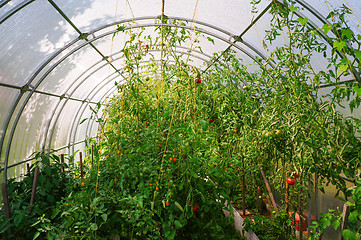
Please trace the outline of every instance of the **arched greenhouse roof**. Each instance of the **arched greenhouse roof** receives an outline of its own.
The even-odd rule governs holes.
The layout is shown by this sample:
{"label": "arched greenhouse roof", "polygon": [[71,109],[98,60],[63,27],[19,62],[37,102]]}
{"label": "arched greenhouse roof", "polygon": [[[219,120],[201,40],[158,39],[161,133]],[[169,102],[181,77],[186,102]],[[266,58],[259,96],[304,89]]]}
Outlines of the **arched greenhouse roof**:
{"label": "arched greenhouse roof", "polygon": [[[295,18],[318,33],[327,46],[325,50],[313,55],[312,60],[315,72],[327,71],[328,60],[324,56],[324,52],[329,53],[335,48],[335,43],[326,39],[334,33],[325,31],[324,27],[332,23],[333,19],[329,12],[344,6],[350,9],[350,14],[346,16],[348,27],[356,35],[361,33],[361,8],[358,0],[298,0],[290,1],[274,0],[251,1],[237,0],[218,1],[212,0],[171,0],[167,1],[153,0],[70,0],[66,1],[52,0],[0,0],[0,144],[1,168],[5,178],[20,174],[22,170],[17,167],[31,159],[33,153],[42,149],[61,151],[72,153],[84,147],[84,138],[97,136],[98,124],[91,116],[93,108],[117,92],[114,82],[121,83],[128,80],[123,73],[126,66],[125,56],[123,48],[130,37],[127,30],[135,32],[142,30],[143,34],[155,38],[159,35],[155,32],[161,25],[176,29],[186,29],[200,34],[196,48],[191,39],[178,43],[176,53],[178,57],[190,57],[190,65],[197,68],[203,73],[214,67],[214,63],[222,60],[219,56],[225,51],[231,50],[251,72],[259,71],[262,67],[274,68],[277,63],[268,61],[270,51],[287,44],[288,38],[279,38],[267,47],[263,44],[263,40],[271,26],[273,16],[271,12],[273,4],[292,4]],[[351,73],[332,83],[321,83],[320,87],[327,93],[335,85],[350,81],[361,83],[360,73],[355,69],[351,69]],[[161,61],[161,47],[154,45],[149,49],[153,54],[153,58],[145,59],[144,64]],[[360,113],[354,111],[353,115],[360,118]],[[345,114],[350,114],[349,109],[344,109]],[[165,18],[169,21],[162,23],[160,20]],[[82,124],[83,119],[91,119]]]}

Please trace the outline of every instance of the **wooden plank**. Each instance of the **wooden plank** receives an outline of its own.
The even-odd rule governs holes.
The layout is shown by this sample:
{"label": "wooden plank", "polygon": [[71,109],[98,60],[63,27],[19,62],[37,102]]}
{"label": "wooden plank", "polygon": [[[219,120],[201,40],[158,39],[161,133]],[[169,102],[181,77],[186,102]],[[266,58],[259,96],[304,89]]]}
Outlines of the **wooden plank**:
{"label": "wooden plank", "polygon": [[39,167],[36,167],[34,173],[33,183],[31,196],[30,205],[34,205],[33,204],[35,200],[36,188],[38,180],[39,172]]}
{"label": "wooden plank", "polygon": [[270,197],[270,199],[272,203],[274,210],[277,210],[278,209],[274,198],[269,184],[264,172],[262,167],[260,168],[262,176],[266,186],[268,193]]}
{"label": "wooden plank", "polygon": [[341,227],[341,231],[340,235],[338,239],[341,240],[343,239],[342,234],[342,230],[347,229],[347,223],[350,212],[350,206],[348,204],[344,204],[343,209],[342,218]]}

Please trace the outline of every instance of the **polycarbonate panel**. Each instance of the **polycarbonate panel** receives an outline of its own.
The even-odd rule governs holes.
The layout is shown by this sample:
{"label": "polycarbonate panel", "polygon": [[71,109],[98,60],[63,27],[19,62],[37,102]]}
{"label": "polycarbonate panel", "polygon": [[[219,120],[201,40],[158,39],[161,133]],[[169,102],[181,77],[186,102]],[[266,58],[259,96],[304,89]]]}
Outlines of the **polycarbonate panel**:
{"label": "polycarbonate panel", "polygon": [[230,47],[232,48],[230,49],[233,53],[238,60],[239,58],[239,63],[242,65],[247,65],[247,71],[250,73],[254,73],[252,72],[258,71],[260,70],[260,66],[256,63],[254,63],[253,59],[252,59],[246,54],[238,49],[234,47]]}
{"label": "polycarbonate panel", "polygon": [[[87,106],[83,106],[83,107],[81,110],[81,114],[74,125],[76,129],[75,130],[74,134],[75,134],[74,142],[76,142],[84,140],[87,135],[86,129],[87,130],[88,121],[92,121],[89,118],[89,117],[92,113],[92,112],[89,107],[89,105]],[[81,121],[86,118],[88,118],[89,119],[79,125],[80,121]],[[96,123],[94,124],[98,125],[98,123]],[[93,105],[92,107],[94,107]],[[88,137],[90,137],[89,135]]]}
{"label": "polycarbonate panel", "polygon": [[[113,1],[115,0],[89,1],[63,1],[57,0],[53,2],[55,2],[70,19],[82,32],[88,32],[101,26],[113,23],[115,20],[118,21],[122,19],[128,18],[132,18],[133,14],[125,0],[121,0]],[[155,1],[151,1],[147,0],[146,3],[141,0],[142,8],[146,8],[147,11],[151,11],[151,7],[156,6]],[[158,15],[160,10],[158,8]]]}
{"label": "polycarbonate panel", "polygon": [[6,121],[10,112],[14,102],[16,99],[20,91],[19,90],[0,86],[0,134],[0,139],[2,138],[5,133],[5,129],[4,129]]}
{"label": "polycarbonate panel", "polygon": [[44,137],[44,133],[45,127],[47,122],[50,117],[51,112],[50,110],[55,103],[57,102],[58,98],[41,94],[34,93],[28,102],[22,113],[16,128],[13,139],[10,153],[13,158],[9,158],[9,165],[13,164],[15,161],[29,157],[33,152],[42,150],[42,138]]}
{"label": "polycarbonate panel", "polygon": [[90,100],[94,101],[92,102],[97,102],[104,101],[103,97],[109,93],[114,92],[116,89],[114,85],[114,82],[117,81],[120,86],[123,82],[123,79],[120,77],[117,78],[113,79],[115,80],[110,79],[108,84],[102,85],[101,88],[94,89],[94,93],[93,91],[90,97],[89,95]]}
{"label": "polycarbonate panel", "polygon": [[71,39],[76,38],[78,34],[74,31],[46,0],[39,0],[33,2],[22,9],[15,14],[0,25],[0,34],[1,38],[0,45],[0,82],[21,86],[25,84],[29,77],[40,64],[55,51],[63,47]]}
{"label": "polycarbonate panel", "polygon": [[[66,92],[69,87],[71,87],[74,82],[78,76],[90,67],[97,62],[102,60],[102,58],[89,44],[68,57],[57,66],[45,79],[40,85],[38,89],[42,91],[50,92],[62,95]],[[92,78],[96,79],[97,77],[95,73]],[[87,89],[83,89],[83,91],[87,91]]]}
{"label": "polycarbonate panel", "polygon": [[78,109],[82,104],[82,102],[74,101],[68,101],[64,107],[58,119],[54,128],[54,132],[53,136],[51,140],[52,144],[52,148],[54,149],[68,145],[68,140],[70,132],[70,128],[74,117]]}
{"label": "polycarbonate panel", "polygon": [[[6,130],[3,134],[5,134],[3,145],[1,151],[1,162],[4,162],[8,144],[9,143],[9,139],[12,127],[14,124],[15,119],[18,113],[26,98],[29,94],[29,92],[25,92],[21,98],[20,99],[16,107],[15,108],[14,112],[10,119],[8,126]],[[12,109],[8,109],[10,110],[5,114],[10,114]],[[3,115],[2,111],[1,114],[2,115]],[[0,103],[2,103],[1,101]]]}
{"label": "polycarbonate panel", "polygon": [[[349,104],[350,102],[354,97],[352,94],[349,101],[345,100],[340,103],[345,107],[336,106],[336,110],[344,115],[344,117],[348,117],[351,116],[356,118],[361,119],[361,106],[358,108],[354,109],[352,113],[349,107]],[[324,87],[319,90],[319,95],[320,97],[324,95],[325,97],[326,95],[326,99],[330,99],[327,97],[335,87],[333,86],[329,86],[331,87]],[[341,87],[343,86],[345,85],[341,85]]]}
{"label": "polycarbonate panel", "polygon": [[[123,79],[119,73],[115,72],[111,72],[108,68],[108,66],[106,66],[101,69],[104,73],[104,75],[96,81],[91,81],[91,78],[86,79],[86,81],[85,81],[75,89],[74,88],[73,96],[75,97],[79,97],[83,99],[87,99],[90,100],[89,97],[93,95],[95,91],[98,91],[98,89],[104,87],[105,85],[114,86],[115,84],[116,78],[118,82],[119,80],[120,79],[118,78]],[[83,91],[83,85],[87,85],[88,91]]]}
{"label": "polycarbonate panel", "polygon": [[[205,0],[201,1],[189,0],[183,0],[181,1],[174,0],[170,1],[166,1],[165,8],[165,15],[186,17],[192,19],[195,21],[203,21],[226,30],[236,35],[240,34],[251,22],[253,17],[257,16],[257,13],[253,14],[251,13],[252,7],[250,1],[230,0],[224,2],[216,0]],[[266,0],[257,5],[260,12],[272,1]]]}
{"label": "polycarbonate panel", "polygon": [[258,20],[242,37],[246,42],[250,44],[262,54],[266,57],[269,57],[269,54],[277,48],[275,47],[284,46],[287,44],[286,39],[286,31],[280,36],[278,36],[277,40],[269,44],[269,42],[266,42],[267,48],[263,45],[263,40],[265,39],[267,32],[266,34],[265,30],[270,30],[271,28],[270,23],[272,19],[272,15],[270,13],[266,13],[263,17]]}
{"label": "polycarbonate panel", "polygon": [[[344,5],[349,8],[350,8],[353,13],[350,15],[346,16],[346,20],[347,20],[349,24],[351,29],[356,33],[361,34],[360,23],[361,25],[361,14],[360,1],[358,0],[326,0],[328,1],[322,0],[313,0],[311,1],[313,2],[302,0],[306,2],[318,11],[322,16],[326,18],[329,13],[335,9],[337,9],[343,6]],[[331,19],[330,22],[332,21]],[[324,25],[320,26],[321,27]]]}

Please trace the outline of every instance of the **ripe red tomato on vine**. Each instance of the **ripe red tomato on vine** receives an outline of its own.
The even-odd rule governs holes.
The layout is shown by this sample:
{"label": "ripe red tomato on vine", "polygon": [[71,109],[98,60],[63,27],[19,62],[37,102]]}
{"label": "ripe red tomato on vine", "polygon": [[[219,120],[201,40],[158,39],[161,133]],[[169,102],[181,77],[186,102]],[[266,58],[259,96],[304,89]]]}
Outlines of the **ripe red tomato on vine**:
{"label": "ripe red tomato on vine", "polygon": [[292,177],[289,178],[286,180],[287,184],[291,185],[295,185],[296,183],[296,179],[294,178],[290,178]]}

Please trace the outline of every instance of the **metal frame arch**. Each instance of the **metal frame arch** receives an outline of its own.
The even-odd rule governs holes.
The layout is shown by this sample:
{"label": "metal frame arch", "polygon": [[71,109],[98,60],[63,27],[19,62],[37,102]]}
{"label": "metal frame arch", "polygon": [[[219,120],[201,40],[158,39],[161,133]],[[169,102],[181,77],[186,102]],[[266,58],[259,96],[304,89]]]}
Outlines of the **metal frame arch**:
{"label": "metal frame arch", "polygon": [[[64,106],[70,98],[77,89],[86,81],[87,81],[90,76],[97,71],[107,66],[107,63],[105,63],[101,66],[96,69],[92,72],[76,85],[72,92],[68,93],[67,93],[69,89],[73,87],[78,80],[79,79],[85,75],[91,69],[102,62],[102,60],[97,62],[90,67],[78,76],[74,82],[66,89],[64,94],[67,95],[65,102],[62,102]],[[54,116],[55,112],[60,104],[62,99],[60,99],[56,106],[54,108],[52,112],[51,117],[48,121],[46,129],[44,133],[45,137],[44,135],[42,146],[45,147],[49,128],[52,120]],[[121,53],[121,51],[118,52],[112,55],[112,62],[116,61],[119,59],[125,58],[123,56],[119,58],[115,59],[113,57]],[[209,56],[199,51],[194,49],[192,52],[196,52],[200,54],[209,58],[211,58],[211,56]],[[190,54],[193,56],[205,62],[209,62],[208,61],[193,54]],[[59,113],[56,118],[57,119],[58,119],[59,115],[63,108],[63,105],[59,111]],[[188,49],[188,48],[181,46],[177,46],[177,48]],[[149,50],[150,52],[152,51],[154,52],[158,50]],[[114,75],[118,72],[113,72]],[[83,100],[87,99],[89,95]],[[48,149],[49,151],[50,149],[50,144]],[[56,119],[55,123],[56,125],[56,123]],[[175,51],[178,52],[180,51]]]}
{"label": "metal frame arch", "polygon": [[[41,78],[36,85],[24,102],[18,113],[18,115],[15,120],[15,127],[13,126],[12,130],[10,134],[11,141],[14,133],[13,129],[16,128],[17,123],[21,114],[30,97],[31,97],[35,89],[39,86],[40,82],[45,79]],[[69,52],[72,53],[73,53],[82,47],[92,43],[94,41],[114,32],[115,31],[113,31],[106,33],[87,41],[81,45]],[[61,49],[48,58],[47,63],[51,61],[55,56],[59,54],[64,50],[76,42],[80,40],[80,38],[78,38],[66,45]],[[27,82],[29,83],[33,81],[37,75],[47,64],[44,63],[33,75]],[[230,42],[225,39],[213,33],[202,30],[201,32],[206,33],[204,34],[210,35],[219,39],[225,42]],[[253,56],[246,51],[242,48],[233,43],[230,44],[234,46],[238,49],[243,52],[252,59],[254,60]],[[142,24],[135,27],[128,27],[131,28],[145,27],[152,26],[156,26],[161,24]],[[169,27],[181,27],[191,29],[191,27],[175,25],[170,23]],[[5,162],[7,162],[9,152],[7,148],[5,158]],[[12,117],[14,112],[15,111],[11,111],[11,113],[9,116],[9,122]],[[19,101],[15,101],[13,109],[15,109]],[[134,18],[129,20],[123,20],[120,22],[134,21]],[[8,130],[8,125],[7,123],[5,129],[5,134]],[[48,70],[45,75],[48,75],[50,71]],[[12,143],[8,143],[8,149],[11,144]],[[69,53],[65,56],[71,55]],[[65,60],[65,57],[61,58]],[[21,96],[19,96],[20,101]],[[3,140],[1,145],[3,145]],[[1,151],[2,149],[4,147],[1,147]],[[97,28],[100,29],[102,28]]]}
{"label": "metal frame arch", "polygon": [[[96,66],[104,60],[101,60],[96,62],[84,71],[84,72],[74,79],[74,80],[67,88],[64,93],[67,97],[65,97],[65,103],[62,104],[65,105],[66,103],[77,89],[78,89],[83,82],[87,80],[90,76],[103,67],[104,66],[99,67],[88,74],[85,78],[81,80],[71,92],[67,94],[67,93],[77,82],[77,81],[85,75],[85,73],[87,73]],[[58,108],[58,107],[61,103],[63,99],[61,97],[58,102],[54,108],[53,109],[51,116],[47,122],[47,126],[44,132],[43,140],[41,145],[44,147],[45,146],[48,133],[49,127],[54,116],[55,112]],[[88,99],[86,98],[82,100],[85,101]]]}
{"label": "metal frame arch", "polygon": [[[8,130],[8,123],[7,123],[5,128],[4,129],[4,138]],[[21,92],[18,96],[18,99],[20,100],[22,98],[23,94]],[[9,114],[9,120],[14,116],[14,112],[10,113],[12,114]],[[0,145],[1,147],[0,151],[2,151],[3,147],[3,140],[2,140]],[[20,8],[16,9],[15,9],[11,12],[16,13],[18,11],[19,11]],[[33,0],[31,1],[25,1],[22,3],[26,3],[28,4],[32,2],[33,2]],[[19,112],[17,113],[21,115],[23,108],[20,108]],[[17,100],[15,106],[13,109],[15,111],[16,106],[17,106],[19,101],[18,102]],[[32,90],[29,95],[31,96],[33,92]],[[13,126],[15,129],[17,124],[16,122],[15,127]],[[11,135],[13,135],[11,131],[10,134]],[[26,105],[28,103],[23,103]],[[26,102],[27,102],[28,98],[27,98]],[[134,19],[131,20],[134,21]],[[18,7],[20,6],[15,6]],[[317,16],[316,13],[315,15]],[[7,19],[3,20],[4,21]],[[178,27],[180,26],[175,26]],[[7,154],[8,156],[8,151]],[[16,120],[17,118],[14,120]]]}

